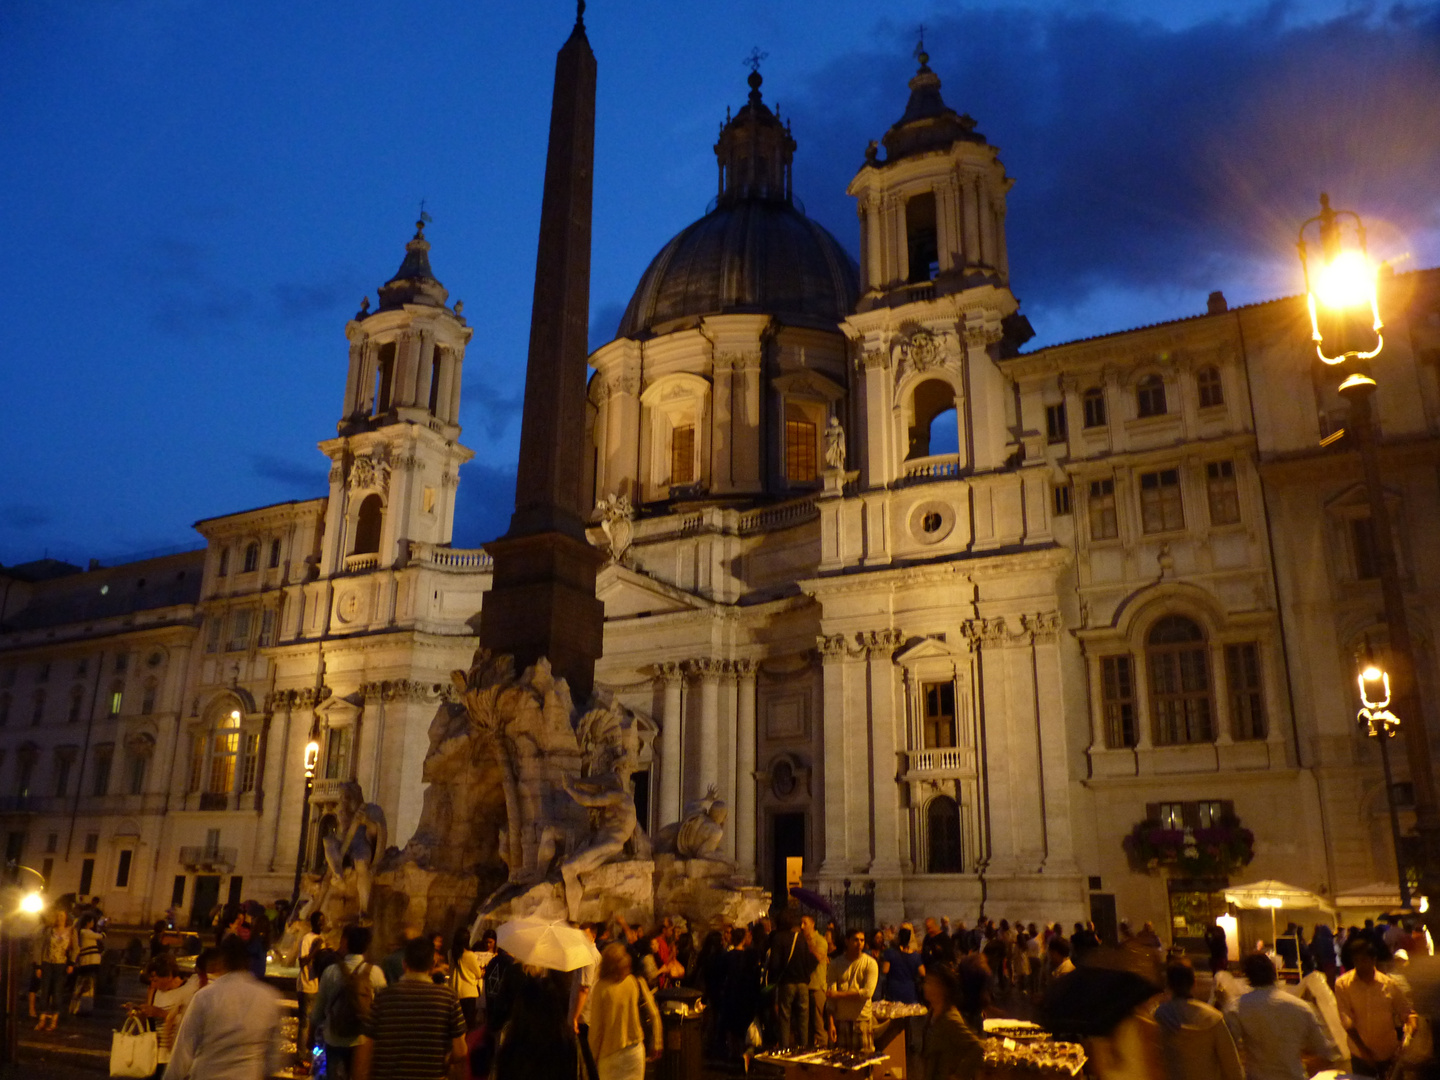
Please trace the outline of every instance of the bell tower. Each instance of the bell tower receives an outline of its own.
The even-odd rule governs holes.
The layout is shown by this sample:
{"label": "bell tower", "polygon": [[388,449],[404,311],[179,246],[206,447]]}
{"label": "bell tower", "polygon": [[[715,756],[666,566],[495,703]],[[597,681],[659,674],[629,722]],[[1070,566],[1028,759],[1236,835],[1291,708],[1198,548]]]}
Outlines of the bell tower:
{"label": "bell tower", "polygon": [[337,437],[319,444],[332,463],[321,572],[325,578],[347,571],[392,567],[406,558],[408,540],[442,545],[451,543],[459,466],[474,455],[459,443],[458,415],[464,350],[473,333],[460,314],[461,305],[447,306],[448,293],[431,271],[423,213],[398,271],[378,291],[378,309],[371,311],[368,296],[345,330],[350,343],[345,399]]}

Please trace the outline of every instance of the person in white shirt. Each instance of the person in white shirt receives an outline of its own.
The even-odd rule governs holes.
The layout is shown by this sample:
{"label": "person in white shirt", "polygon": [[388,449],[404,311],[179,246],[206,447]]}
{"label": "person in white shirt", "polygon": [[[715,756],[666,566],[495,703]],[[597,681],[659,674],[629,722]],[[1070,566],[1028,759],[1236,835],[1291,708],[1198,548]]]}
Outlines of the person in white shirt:
{"label": "person in white shirt", "polygon": [[281,1067],[280,1027],[280,993],[249,973],[251,959],[246,942],[232,935],[219,946],[219,961],[223,974],[195,993],[181,1020],[164,1080],[266,1080]]}
{"label": "person in white shirt", "polygon": [[856,929],[847,934],[844,952],[830,961],[827,979],[827,1010],[830,1014],[830,1037],[832,1044],[854,1051],[868,1051],[873,1049],[872,1009],[871,1002],[879,983],[879,965],[865,950],[864,930]]}
{"label": "person in white shirt", "polygon": [[1305,1080],[1309,1074],[1304,1063],[1305,1056],[1321,1059],[1328,1064],[1340,1063],[1342,1054],[1328,1034],[1316,1013],[1303,1001],[1276,986],[1277,971],[1273,962],[1266,954],[1257,952],[1244,958],[1241,968],[1253,989],[1240,998],[1236,1011],[1247,1080]]}
{"label": "person in white shirt", "polygon": [[324,915],[317,911],[309,916],[309,930],[302,936],[297,953],[298,969],[296,984],[300,1037],[297,1048],[302,1063],[310,1061],[310,1049],[313,1045],[312,1032],[309,1020],[310,1009],[318,988],[318,979],[314,972],[314,964],[320,950],[324,948],[323,929]]}

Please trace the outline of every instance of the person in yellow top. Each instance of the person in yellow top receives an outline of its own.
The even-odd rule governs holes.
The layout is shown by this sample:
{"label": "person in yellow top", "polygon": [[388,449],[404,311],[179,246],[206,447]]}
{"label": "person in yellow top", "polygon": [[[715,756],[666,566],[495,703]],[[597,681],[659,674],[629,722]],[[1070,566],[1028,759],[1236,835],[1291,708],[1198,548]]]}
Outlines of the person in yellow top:
{"label": "person in yellow top", "polygon": [[927,968],[923,991],[929,1011],[924,1030],[920,1080],[975,1080],[980,1074],[984,1058],[983,1044],[962,1018],[957,1007],[960,993],[959,981],[954,969],[943,963],[937,963]]}
{"label": "person in yellow top", "polygon": [[[632,977],[630,956],[624,945],[615,942],[602,951],[598,978],[588,998],[590,1016],[588,1038],[599,1080],[643,1080],[647,1055],[645,1042],[647,1029],[650,1037],[649,1060],[657,1060],[661,1053],[660,1017],[649,989],[642,979]],[[646,1011],[647,1021],[642,1021],[641,1009]]]}
{"label": "person in yellow top", "polygon": [[1336,981],[1334,991],[1341,1022],[1347,1033],[1354,1071],[1360,1075],[1383,1076],[1401,1048],[1401,1033],[1413,1023],[1414,1012],[1403,989],[1398,981],[1376,970],[1375,951],[1370,941],[1362,940],[1351,946],[1352,970],[1341,975]]}

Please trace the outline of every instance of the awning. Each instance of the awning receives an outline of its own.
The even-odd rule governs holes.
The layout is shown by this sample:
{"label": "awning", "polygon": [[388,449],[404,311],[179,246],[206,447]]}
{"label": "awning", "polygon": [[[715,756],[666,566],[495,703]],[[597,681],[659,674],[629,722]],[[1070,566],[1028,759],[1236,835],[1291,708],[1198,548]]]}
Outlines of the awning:
{"label": "awning", "polygon": [[1228,887],[1224,893],[1226,901],[1244,909],[1312,909],[1334,911],[1333,905],[1319,894],[1275,880],[1264,880],[1248,884]]}
{"label": "awning", "polygon": [[[1338,908],[1370,908],[1386,910],[1401,910],[1401,903],[1397,885],[1393,883],[1375,882],[1368,885],[1346,891],[1335,896],[1334,903]],[[1412,903],[1418,906],[1422,903],[1420,896],[1412,896]],[[1419,910],[1426,909],[1420,905]]]}

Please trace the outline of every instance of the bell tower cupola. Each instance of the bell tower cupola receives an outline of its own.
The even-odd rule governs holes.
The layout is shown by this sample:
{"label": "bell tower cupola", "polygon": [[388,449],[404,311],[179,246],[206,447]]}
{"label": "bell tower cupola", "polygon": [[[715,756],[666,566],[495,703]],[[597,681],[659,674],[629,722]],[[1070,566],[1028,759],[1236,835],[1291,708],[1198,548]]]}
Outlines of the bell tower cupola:
{"label": "bell tower cupola", "polygon": [[433,275],[429,255],[431,245],[424,232],[429,216],[422,213],[398,271],[378,289],[378,306],[372,311],[369,296],[345,329],[350,346],[344,403],[337,436],[319,446],[332,460],[322,576],[393,565],[406,559],[410,542],[446,545],[451,541],[458,470],[474,453],[460,444],[459,407],[464,353],[473,332],[461,315],[462,303],[448,306],[448,291]]}
{"label": "bell tower cupola", "polygon": [[915,53],[919,67],[909,82],[910,95],[903,115],[878,142],[870,143],[863,166],[847,190],[857,198],[861,229],[862,310],[948,294],[984,283],[1008,287],[1008,261],[1004,225],[1007,193],[1012,183],[999,159],[998,152],[976,128],[976,120],[949,107],[942,98],[940,77],[932,70],[922,41]]}

